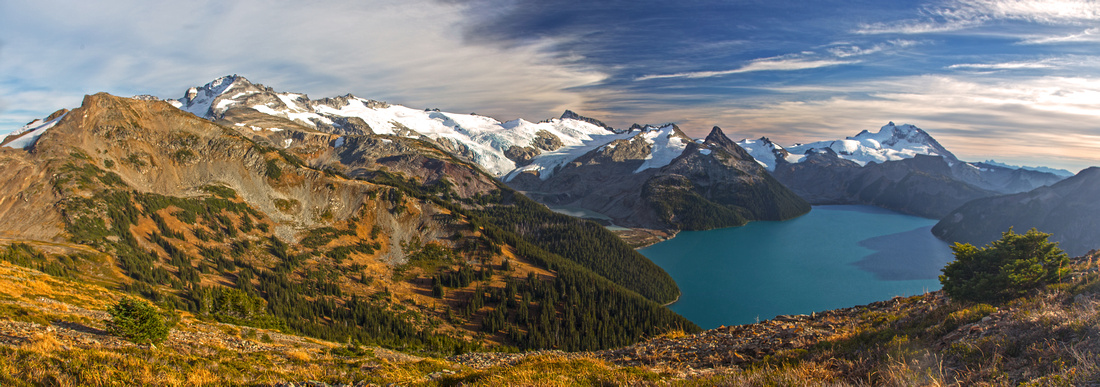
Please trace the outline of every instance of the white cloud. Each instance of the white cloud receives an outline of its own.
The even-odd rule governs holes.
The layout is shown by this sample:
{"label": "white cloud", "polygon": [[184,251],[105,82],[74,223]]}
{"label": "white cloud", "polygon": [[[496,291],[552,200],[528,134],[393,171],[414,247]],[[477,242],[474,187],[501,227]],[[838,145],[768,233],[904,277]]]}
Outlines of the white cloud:
{"label": "white cloud", "polygon": [[860,63],[860,61],[851,58],[879,53],[918,45],[924,42],[913,40],[896,39],[878,43],[866,47],[846,42],[836,42],[825,47],[826,55],[821,55],[813,51],[804,51],[797,53],[753,60],[742,66],[735,69],[715,71],[701,71],[646,75],[635,78],[636,81],[659,79],[684,78],[689,79],[717,77],[726,75],[764,71],[794,71]]}
{"label": "white cloud", "polygon": [[876,23],[865,24],[853,32],[860,34],[921,34],[956,31],[977,26],[982,23],[985,19],[978,19],[974,20],[906,20],[888,23],[884,23],[880,22]]}
{"label": "white cloud", "polygon": [[1031,36],[1026,38],[1019,44],[1052,44],[1063,43],[1086,42],[1100,42],[1100,28],[1091,28],[1077,34],[1061,35]]}
{"label": "white cloud", "polygon": [[958,0],[956,6],[961,14],[967,14],[971,17],[980,16],[987,16],[993,19],[1005,19],[1024,20],[1049,24],[1076,23],[1100,20],[1100,3],[1090,0]]}
{"label": "white cloud", "polygon": [[656,79],[679,78],[706,78],[734,74],[761,71],[792,71],[858,63],[858,61],[851,61],[828,59],[820,59],[814,60],[798,58],[765,58],[750,62],[736,69],[717,71],[708,71],[686,72],[670,74],[647,75],[636,78],[637,81]]}
{"label": "white cloud", "polygon": [[[548,117],[585,103],[583,95],[570,89],[602,81],[606,75],[554,56],[548,48],[562,42],[545,39],[507,47],[465,44],[461,32],[468,8],[462,3],[425,0],[378,0],[367,2],[236,1],[230,2],[209,1],[157,3],[132,0],[103,3],[35,1],[6,3],[0,22],[0,36],[5,37],[0,71],[0,84],[4,89],[0,132],[13,130],[7,123],[35,118],[11,115],[47,114],[54,109],[75,107],[82,95],[103,91],[124,95],[144,93],[177,98],[189,86],[202,84],[225,74],[239,74],[281,90],[306,92],[318,97],[348,93],[418,107],[433,107],[501,116]],[[45,99],[65,100],[65,105],[35,105]]]}
{"label": "white cloud", "polygon": [[1047,69],[1056,67],[1049,61],[1033,61],[1031,62],[1013,62],[991,63],[954,64],[947,67],[949,69],[967,69],[990,70],[1002,70],[1025,69]]}
{"label": "white cloud", "polygon": [[854,44],[839,42],[834,44],[825,50],[837,58],[843,58],[869,55],[892,50],[920,45],[924,43],[920,41],[900,39],[895,39],[884,42],[874,44],[869,47],[863,47]]}
{"label": "white cloud", "polygon": [[1100,3],[1090,0],[954,0],[945,2],[940,6],[923,8],[919,18],[890,22],[883,22],[864,24],[854,32],[862,34],[919,34],[956,31],[980,26],[994,20],[1014,20],[1053,25],[1083,25],[1100,21]]}

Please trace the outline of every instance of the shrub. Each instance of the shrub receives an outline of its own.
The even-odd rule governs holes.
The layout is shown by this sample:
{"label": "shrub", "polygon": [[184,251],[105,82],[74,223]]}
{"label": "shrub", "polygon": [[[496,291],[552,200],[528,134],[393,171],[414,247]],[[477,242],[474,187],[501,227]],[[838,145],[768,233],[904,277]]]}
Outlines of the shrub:
{"label": "shrub", "polygon": [[144,301],[129,297],[125,297],[107,311],[111,316],[111,320],[107,323],[108,332],[132,342],[139,344],[156,344],[161,342],[167,337],[172,325],[169,319],[158,312],[157,308]]}
{"label": "shrub", "polygon": [[955,299],[980,302],[995,303],[1021,296],[1031,290],[1047,284],[1058,282],[1069,272],[1067,255],[1055,243],[1047,241],[1050,235],[1033,229],[1022,235],[1015,233],[1010,229],[1002,234],[1002,238],[982,248],[977,248],[969,244],[956,244],[952,246],[956,259],[941,270],[945,273],[939,277],[946,294]]}
{"label": "shrub", "polygon": [[278,180],[282,175],[282,170],[275,159],[266,161],[266,166],[265,173],[268,178],[272,180]]}

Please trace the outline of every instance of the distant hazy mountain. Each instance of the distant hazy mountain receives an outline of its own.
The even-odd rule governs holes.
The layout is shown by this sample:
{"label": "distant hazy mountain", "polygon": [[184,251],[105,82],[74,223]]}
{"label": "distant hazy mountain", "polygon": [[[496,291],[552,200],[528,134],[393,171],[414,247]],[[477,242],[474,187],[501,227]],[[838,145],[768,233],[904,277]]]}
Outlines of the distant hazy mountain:
{"label": "distant hazy mountain", "polygon": [[975,164],[978,165],[983,165],[1013,169],[1019,169],[1051,173],[1064,178],[1074,176],[1074,173],[1068,170],[1039,166],[1016,166],[998,162],[994,160],[988,160]]}
{"label": "distant hazy mountain", "polygon": [[855,136],[840,140],[798,144],[785,148],[766,139],[743,140],[738,143],[774,174],[777,179],[813,204],[869,204],[925,217],[938,218],[960,205],[973,199],[1000,194],[1022,192],[1059,181],[1063,177],[1050,172],[982,163],[970,163],[961,161],[926,132],[912,125],[895,125],[892,121],[875,134],[865,130]]}
{"label": "distant hazy mountain", "polygon": [[1053,234],[1051,239],[1060,243],[1060,247],[1072,255],[1081,255],[1092,249],[1100,248],[1100,199],[1100,168],[1093,167],[1084,170],[1076,175],[1048,187],[1041,187],[1028,192],[977,199],[962,206],[945,216],[932,230],[934,235],[949,242],[971,243],[979,246],[1000,238],[1002,233],[1012,227],[1020,234],[1031,228]]}

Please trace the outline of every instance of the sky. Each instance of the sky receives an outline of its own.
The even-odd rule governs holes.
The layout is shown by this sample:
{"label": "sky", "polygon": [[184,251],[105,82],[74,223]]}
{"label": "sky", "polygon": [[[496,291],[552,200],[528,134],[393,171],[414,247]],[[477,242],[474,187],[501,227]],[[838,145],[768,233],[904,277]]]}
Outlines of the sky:
{"label": "sky", "polygon": [[772,0],[590,1],[559,0],[177,1],[35,1],[0,1],[0,136],[61,108],[79,107],[83,95],[102,92],[125,96],[148,94],[171,99],[223,75],[238,74],[279,91],[304,92],[315,98],[348,94],[414,107],[535,121],[558,116],[567,108],[617,127],[674,122],[691,136],[704,137],[717,124],[734,140],[765,136],[782,145],[843,138],[893,122],[913,124],[925,130],[961,159],[1080,170],[1100,163],[1100,2],[1083,0],[801,1]]}

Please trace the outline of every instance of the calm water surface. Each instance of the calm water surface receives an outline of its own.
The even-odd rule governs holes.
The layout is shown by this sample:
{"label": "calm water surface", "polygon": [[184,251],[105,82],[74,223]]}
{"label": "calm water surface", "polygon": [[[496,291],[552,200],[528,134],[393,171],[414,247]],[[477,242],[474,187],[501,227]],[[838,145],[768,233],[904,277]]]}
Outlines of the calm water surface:
{"label": "calm water surface", "polygon": [[745,324],[786,314],[800,314],[864,304],[897,296],[908,296],[939,289],[939,269],[954,258],[948,245],[932,236],[930,230],[937,221],[866,206],[815,206],[810,213],[792,220],[780,222],[754,222],[742,227],[706,231],[682,232],[673,239],[639,250],[674,277],[683,294],[670,308],[706,329],[727,325]]}

